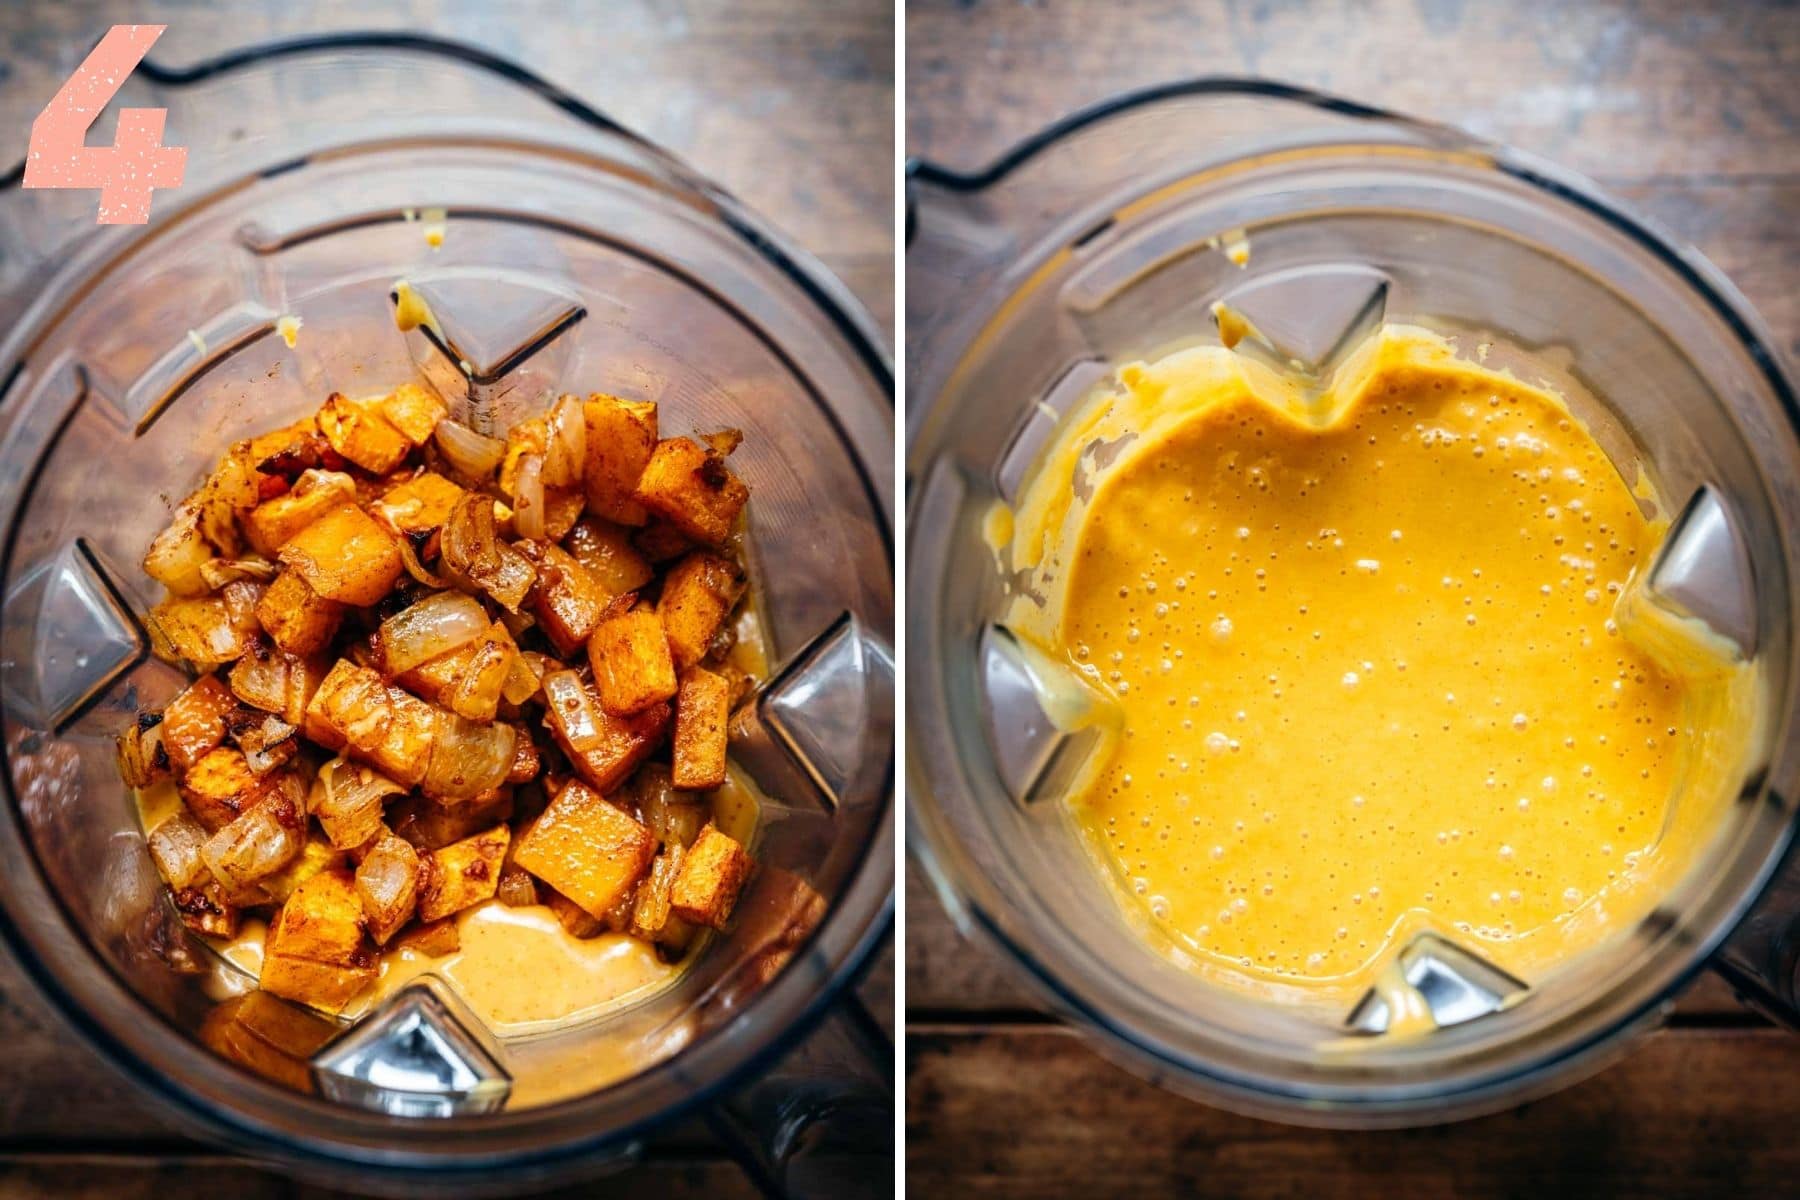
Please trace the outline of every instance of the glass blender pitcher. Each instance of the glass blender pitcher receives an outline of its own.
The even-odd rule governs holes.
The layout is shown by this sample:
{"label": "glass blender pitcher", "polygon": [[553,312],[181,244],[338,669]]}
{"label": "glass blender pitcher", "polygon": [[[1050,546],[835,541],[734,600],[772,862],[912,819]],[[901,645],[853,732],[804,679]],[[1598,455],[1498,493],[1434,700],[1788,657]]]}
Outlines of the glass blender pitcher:
{"label": "glass blender pitcher", "polygon": [[[147,228],[95,227],[92,193],[0,189],[0,597],[0,686],[6,802],[0,806],[0,931],[33,980],[104,1055],[199,1134],[309,1176],[366,1189],[526,1187],[628,1161],[643,1132],[702,1103],[771,1193],[811,1194],[835,1180],[885,1193],[891,1174],[892,1048],[843,992],[890,926],[892,887],[892,378],[872,323],[824,269],[683,164],[521,68],[465,46],[402,35],[350,35],[256,48],[176,71],[144,63],[118,101],[169,108],[166,141],[189,147],[185,186],[157,196]],[[294,421],[335,390],[358,395],[422,377],[461,416],[497,434],[565,389],[656,399],[672,432],[737,427],[746,435],[732,466],[752,489],[746,548],[774,668],[732,719],[733,758],[767,796],[752,852],[760,865],[732,924],[669,989],[604,1018],[528,1037],[492,1037],[429,975],[330,1038],[288,1087],[213,1055],[199,1040],[221,964],[174,914],[113,761],[113,738],[138,708],[163,705],[186,679],[150,655],[143,615],[159,592],[138,566],[148,541],[232,441]],[[436,328],[398,331],[389,290],[403,276],[432,304]],[[277,330],[286,315],[302,322],[292,349]]]}
{"label": "glass blender pitcher", "polygon": [[[1487,1112],[1565,1085],[1604,1062],[1710,960],[1767,1012],[1795,1020],[1796,871],[1779,874],[1796,822],[1794,568],[1800,536],[1795,380],[1757,316],[1711,265],[1571,175],[1515,152],[1358,104],[1259,81],[1193,80],[1130,94],[1062,120],[976,173],[914,162],[908,190],[908,840],[959,928],[994,940],[1052,1007],[1092,1033],[1102,1050],[1163,1085],[1242,1112],[1292,1122],[1349,1126],[1420,1124]],[[1762,672],[1767,706],[1740,791],[1708,851],[1640,924],[1541,979],[1517,980],[1442,937],[1425,933],[1397,948],[1399,971],[1433,1018],[1425,1036],[1384,1038],[1392,1015],[1375,992],[1344,1011],[1305,1011],[1228,992],[1180,969],[1140,938],[1083,851],[1062,796],[1097,744],[1043,703],[1046,670],[1003,625],[1006,581],[984,536],[984,518],[1022,493],[1060,422],[1126,363],[1211,333],[1217,300],[1245,316],[1275,363],[1297,362],[1322,374],[1384,319],[1422,321],[1528,348],[1565,367],[1573,406],[1629,480],[1640,466],[1681,511],[1647,580],[1653,602],[1729,638]]]}

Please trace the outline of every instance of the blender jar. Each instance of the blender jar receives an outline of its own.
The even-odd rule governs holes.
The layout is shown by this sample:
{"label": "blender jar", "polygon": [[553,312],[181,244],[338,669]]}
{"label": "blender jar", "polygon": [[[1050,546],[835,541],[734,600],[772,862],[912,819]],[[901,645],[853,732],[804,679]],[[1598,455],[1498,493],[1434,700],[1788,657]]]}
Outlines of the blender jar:
{"label": "blender jar", "polygon": [[[205,1136],[336,1182],[395,1189],[421,1177],[476,1188],[521,1187],[627,1159],[644,1130],[702,1102],[767,1189],[804,1194],[840,1171],[885,1190],[891,1159],[891,1048],[851,1000],[799,1054],[788,1054],[838,999],[890,925],[892,883],[892,373],[868,318],[823,269],[681,163],[522,69],[469,47],[400,35],[352,35],[253,49],[179,71],[145,63],[121,100],[169,108],[167,141],[189,147],[186,185],[158,196],[147,228],[95,228],[92,193],[0,191],[0,504],[5,806],[0,806],[0,930],[34,980],[107,1057]],[[145,849],[136,806],[113,765],[113,737],[140,707],[160,707],[186,680],[150,654],[143,616],[159,592],[138,566],[148,541],[231,442],[297,419],[335,390],[366,394],[417,377],[439,390],[459,417],[497,433],[565,389],[655,399],[671,433],[737,426],[746,436],[732,466],[751,488],[746,550],[774,667],[732,719],[733,758],[767,796],[752,851],[760,866],[732,924],[667,991],[594,1021],[511,1040],[492,1037],[430,976],[331,1038],[295,1086],[281,1086],[210,1053],[197,1036],[221,989],[246,989],[179,921]],[[438,328],[398,331],[389,287],[403,276],[432,304]],[[283,315],[302,321],[294,348],[276,330]]]}
{"label": "blender jar", "polygon": [[[1795,825],[1795,758],[1788,745],[1796,679],[1793,585],[1800,505],[1794,380],[1757,317],[1712,266],[1563,171],[1453,131],[1275,84],[1197,79],[1128,95],[1063,120],[977,173],[913,163],[908,192],[909,840],[958,927],[992,938],[1057,1010],[1094,1033],[1101,1049],[1162,1084],[1245,1113],[1301,1123],[1366,1126],[1444,1121],[1516,1103],[1594,1070],[1741,926],[1720,962],[1765,1009],[1795,1014],[1793,892],[1744,917],[1778,871]],[[1767,701],[1741,791],[1707,852],[1639,925],[1541,979],[1517,980],[1433,934],[1397,947],[1401,973],[1435,1018],[1427,1037],[1384,1039],[1389,1013],[1375,992],[1345,1013],[1263,1002],[1203,982],[1149,948],[1084,854],[1061,794],[1097,742],[1040,702],[1049,665],[1000,626],[1009,562],[988,547],[983,519],[1020,495],[1059,422],[1123,365],[1212,332],[1211,304],[1222,299],[1260,330],[1254,352],[1324,371],[1382,319],[1418,321],[1536,351],[1628,480],[1640,464],[1671,503],[1685,504],[1648,581],[1653,600],[1732,639],[1760,670]]]}

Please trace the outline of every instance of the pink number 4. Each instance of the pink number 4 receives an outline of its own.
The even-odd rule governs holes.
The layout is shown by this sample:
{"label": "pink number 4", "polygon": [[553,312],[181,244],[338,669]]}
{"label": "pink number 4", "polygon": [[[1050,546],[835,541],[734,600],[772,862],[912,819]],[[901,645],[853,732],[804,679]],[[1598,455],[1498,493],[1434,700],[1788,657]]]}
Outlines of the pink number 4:
{"label": "pink number 4", "polygon": [[148,221],[152,189],[179,187],[185,174],[186,149],[161,145],[167,110],[130,108],[120,111],[115,142],[111,147],[87,147],[85,133],[165,29],[164,25],[114,25],[33,122],[23,182],[25,188],[99,188],[99,224],[143,224]]}

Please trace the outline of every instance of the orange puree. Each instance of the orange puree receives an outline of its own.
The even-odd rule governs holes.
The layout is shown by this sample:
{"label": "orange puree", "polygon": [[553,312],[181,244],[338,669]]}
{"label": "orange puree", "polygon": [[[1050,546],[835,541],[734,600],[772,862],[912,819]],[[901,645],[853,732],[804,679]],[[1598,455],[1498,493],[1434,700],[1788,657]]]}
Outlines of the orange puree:
{"label": "orange puree", "polygon": [[[1022,548],[1057,595],[1038,615],[1037,637],[1116,703],[1121,720],[1109,753],[1069,800],[1077,825],[1142,922],[1198,966],[1241,984],[1362,988],[1409,933],[1431,927],[1526,979],[1635,918],[1716,829],[1731,752],[1705,718],[1720,711],[1709,697],[1748,671],[1697,641],[1685,656],[1650,655],[1615,620],[1615,604],[1653,557],[1666,521],[1649,518],[1604,452],[1555,395],[1455,357],[1447,343],[1422,330],[1389,326],[1363,346],[1329,386],[1314,390],[1216,346],[1121,370],[1122,391],[1088,416],[1042,474],[1088,474],[1063,496],[1021,510]],[[1103,471],[1083,449],[1108,433],[1127,436]],[[1677,795],[1691,810],[1672,820]]]}

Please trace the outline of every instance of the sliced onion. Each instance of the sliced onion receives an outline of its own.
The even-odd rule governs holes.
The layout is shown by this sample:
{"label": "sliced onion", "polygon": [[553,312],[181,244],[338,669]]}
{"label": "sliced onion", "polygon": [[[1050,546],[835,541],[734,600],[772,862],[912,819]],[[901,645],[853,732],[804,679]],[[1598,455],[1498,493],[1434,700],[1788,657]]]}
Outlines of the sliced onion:
{"label": "sliced onion", "polygon": [[416,581],[432,588],[441,590],[451,588],[451,583],[426,568],[414,549],[411,539],[398,533],[395,540],[399,550],[403,566],[409,575]]}
{"label": "sliced onion", "polygon": [[184,811],[160,823],[147,839],[150,854],[169,886],[177,890],[194,886],[206,876],[207,868],[201,852],[209,837],[203,827]]}
{"label": "sliced onion", "polygon": [[545,675],[542,681],[548,719],[555,727],[561,739],[570,750],[578,754],[594,748],[603,740],[602,718],[597,703],[574,670],[564,670]]}
{"label": "sliced onion", "polygon": [[205,843],[202,853],[206,865],[228,894],[239,892],[259,880],[280,870],[301,853],[304,847],[303,822],[286,796],[273,796],[243,813],[217,832]]}
{"label": "sliced onion", "polygon": [[200,573],[208,588],[216,590],[236,581],[247,580],[267,583],[274,578],[278,571],[277,565],[256,555],[240,559],[210,559],[200,565]]}
{"label": "sliced onion", "polygon": [[515,649],[503,630],[499,636],[490,636],[477,647],[457,679],[440,698],[440,703],[462,717],[484,723],[494,721],[503,691],[517,657]]}
{"label": "sliced onion", "polygon": [[[128,787],[142,788],[169,776],[171,765],[167,752],[162,743],[161,714],[143,715],[122,731],[117,740],[117,759],[121,777]],[[537,684],[532,676],[533,691]]]}
{"label": "sliced onion", "polygon": [[535,569],[516,549],[499,541],[493,499],[480,493],[471,493],[460,500],[452,511],[442,531],[441,553],[443,565],[454,577],[486,592],[510,612],[516,613],[530,590],[535,577]]}
{"label": "sliced onion", "polygon": [[504,454],[505,444],[500,440],[484,436],[465,426],[449,420],[442,420],[436,427],[433,435],[447,462],[458,472],[474,480],[484,480],[490,477],[499,465]]}
{"label": "sliced onion", "polygon": [[549,417],[542,481],[545,487],[561,489],[574,488],[581,484],[586,459],[586,422],[584,405],[580,399],[572,395],[565,395],[557,401]]}
{"label": "sliced onion", "polygon": [[382,824],[384,801],[391,796],[405,794],[406,789],[381,773],[339,757],[321,767],[308,796],[308,808],[317,819],[335,848],[346,849],[364,844],[378,833]]}
{"label": "sliced onion", "polygon": [[355,872],[355,886],[368,919],[369,933],[377,944],[384,945],[413,915],[416,905],[420,858],[414,848],[404,840],[390,835],[382,838],[363,859]]}
{"label": "sliced onion", "polygon": [[513,761],[517,730],[503,723],[484,724],[468,720],[454,713],[440,712],[437,732],[422,788],[430,796],[452,802],[473,800],[493,792],[505,781]]}
{"label": "sliced onion", "polygon": [[290,695],[290,675],[295,664],[288,656],[271,646],[266,639],[257,638],[232,667],[229,674],[230,690],[244,703],[266,712],[287,715]]}
{"label": "sliced onion", "polygon": [[177,506],[170,524],[155,536],[142,565],[149,576],[164,585],[173,594],[182,596],[201,595],[215,588],[205,577],[206,568],[214,560],[214,550],[200,531],[201,507],[197,497],[188,497]]}
{"label": "sliced onion", "polygon": [[547,537],[545,519],[546,509],[543,476],[544,459],[537,454],[526,454],[520,459],[513,498],[514,526],[521,537],[533,540],[543,540]]}
{"label": "sliced onion", "polygon": [[384,667],[390,677],[401,674],[424,662],[460,648],[484,634],[490,625],[486,612],[477,600],[460,592],[442,591],[430,595],[383,622],[380,628],[380,642]]}
{"label": "sliced onion", "polygon": [[638,805],[643,821],[665,845],[692,846],[707,820],[707,813],[701,804],[674,788],[669,768],[657,762],[641,769],[635,781]]}
{"label": "sliced onion", "polygon": [[524,652],[515,655],[509,664],[507,677],[501,694],[509,704],[520,705],[539,693],[541,677],[528,660]]}

